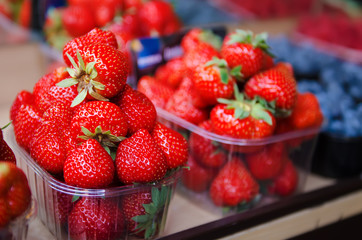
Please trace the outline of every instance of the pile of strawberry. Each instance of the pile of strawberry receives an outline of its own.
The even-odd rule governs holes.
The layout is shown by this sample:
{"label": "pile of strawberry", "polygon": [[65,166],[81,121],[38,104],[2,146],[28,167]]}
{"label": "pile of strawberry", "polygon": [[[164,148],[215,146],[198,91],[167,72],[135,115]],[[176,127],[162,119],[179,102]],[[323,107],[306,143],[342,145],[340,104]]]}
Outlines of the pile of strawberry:
{"label": "pile of strawberry", "polygon": [[[140,77],[138,89],[151,99],[156,106],[192,123],[209,132],[236,139],[249,140],[266,138],[278,134],[320,126],[323,118],[317,98],[311,93],[298,93],[292,67],[289,63],[283,62],[275,63],[267,45],[265,32],[255,35],[251,31],[237,30],[229,34],[223,39],[219,39],[207,30],[193,28],[183,38],[181,43],[184,53],[181,57],[175,58],[157,68],[154,75]],[[288,153],[290,147],[294,147],[311,138],[305,136],[285,142],[278,142],[263,146],[255,144],[235,145],[215,141],[191,131],[189,138],[190,155],[188,163],[191,169],[183,174],[183,182],[186,187],[197,192],[209,191],[210,197],[217,206],[235,206],[253,200],[261,191],[260,182],[269,182],[269,191],[283,196],[293,194],[298,183],[297,171]]]}
{"label": "pile of strawberry", "polygon": [[83,0],[68,0],[68,6],[51,9],[48,13],[43,28],[46,41],[53,47],[61,51],[65,43],[71,39],[85,34],[96,27],[103,28],[113,31],[120,40],[124,43],[131,39],[140,37],[171,34],[181,29],[182,23],[170,2],[163,0]]}
{"label": "pile of strawberry", "polygon": [[[64,62],[69,67],[60,67],[40,78],[31,92],[24,90],[17,95],[10,110],[10,117],[13,122],[15,136],[18,144],[27,151],[40,167],[69,185],[89,189],[106,188],[117,186],[135,184],[147,184],[160,181],[187,162],[188,148],[185,138],[179,133],[158,122],[155,106],[143,93],[133,89],[126,83],[129,67],[125,53],[118,50],[116,38],[112,32],[96,28],[86,34],[68,42],[63,51]],[[159,210],[164,208],[165,201],[159,195],[165,196],[165,190],[156,188],[129,196],[129,201],[124,199],[123,208],[106,199],[96,199],[80,198],[67,214],[68,224],[74,228],[69,228],[70,234],[76,240],[81,233],[87,236],[101,235],[110,232],[115,235],[113,239],[119,236],[119,229],[115,232],[113,223],[120,227],[122,222],[114,222],[116,214],[122,213],[130,231],[152,237],[158,229],[157,222],[160,218]],[[96,221],[104,221],[105,215],[113,221],[106,226],[98,226]],[[136,224],[136,215],[151,215],[147,221],[142,217],[143,224]],[[104,205],[98,213],[90,206],[95,204]],[[151,204],[153,208],[143,208],[145,204]],[[146,222],[151,223],[145,227]]]}

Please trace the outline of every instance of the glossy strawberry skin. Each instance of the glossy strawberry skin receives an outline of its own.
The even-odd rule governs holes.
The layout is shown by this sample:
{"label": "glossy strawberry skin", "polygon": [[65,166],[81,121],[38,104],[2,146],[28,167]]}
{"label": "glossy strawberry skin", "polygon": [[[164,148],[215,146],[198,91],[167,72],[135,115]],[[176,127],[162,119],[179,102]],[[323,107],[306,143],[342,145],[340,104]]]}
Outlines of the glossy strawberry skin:
{"label": "glossy strawberry skin", "polygon": [[184,52],[187,52],[193,50],[199,44],[200,40],[200,34],[202,33],[202,29],[200,28],[193,28],[185,34],[185,35],[182,39],[180,44]]}
{"label": "glossy strawberry skin", "polygon": [[29,206],[31,201],[31,191],[26,176],[23,171],[19,168],[13,163],[7,162],[0,162],[0,224],[0,228],[6,227],[7,224],[12,220],[24,213]]}
{"label": "glossy strawberry skin", "polygon": [[141,92],[149,98],[155,106],[156,107],[164,108],[169,98],[173,95],[174,91],[173,89],[165,84],[159,82],[158,80],[151,76],[144,76],[139,79],[137,86],[137,90]]}
{"label": "glossy strawberry skin", "polygon": [[144,129],[140,129],[130,137],[124,140],[119,144],[116,155],[116,166],[119,180],[125,184],[154,182],[161,179],[166,174],[167,168],[165,156],[164,156],[162,151],[154,141],[150,133]]}
{"label": "glossy strawberry skin", "polygon": [[214,105],[218,103],[217,100],[219,98],[223,98],[228,99],[233,96],[235,80],[233,77],[229,76],[226,83],[222,82],[220,72],[220,68],[216,66],[201,66],[194,71],[192,79],[196,91],[207,104],[208,105]]}
{"label": "glossy strawberry skin", "polygon": [[131,134],[135,133],[139,129],[143,128],[151,132],[154,126],[156,121],[157,113],[155,107],[150,99],[142,93],[137,90],[133,89],[127,83],[123,90],[120,94],[114,101],[119,107],[124,114],[129,127],[128,133]]}
{"label": "glossy strawberry skin", "polygon": [[96,25],[95,19],[94,19],[92,11],[88,7],[84,6],[76,5],[66,6],[62,14],[62,24],[67,33],[73,38],[81,36],[92,30]]}
{"label": "glossy strawberry skin", "polygon": [[26,90],[21,90],[16,96],[16,97],[13,102],[10,109],[10,120],[14,121],[15,118],[19,109],[22,104],[30,104],[30,105],[34,104],[34,95],[30,92]]}
{"label": "glossy strawberry skin", "polygon": [[212,182],[209,190],[210,196],[216,206],[236,206],[244,201],[249,202],[258,194],[259,190],[259,185],[254,179],[240,160],[241,159],[232,159],[223,167],[215,178]]}
{"label": "glossy strawberry skin", "polygon": [[64,178],[66,183],[73,186],[87,188],[104,188],[108,186],[112,183],[114,176],[115,171],[115,167],[112,158],[100,144],[100,143],[93,139],[89,139],[77,148],[70,154],[67,157],[64,164]]}
{"label": "glossy strawberry skin", "polygon": [[270,112],[269,114],[272,120],[272,124],[270,125],[262,119],[256,119],[251,116],[249,116],[243,119],[236,119],[234,116],[234,109],[227,109],[227,105],[221,104],[217,104],[212,110],[210,114],[210,118],[212,122],[213,127],[216,133],[227,135],[233,137],[244,139],[250,139],[267,137],[272,135],[275,129],[276,123],[274,116]]}
{"label": "glossy strawberry skin", "polygon": [[267,146],[258,152],[252,153],[246,155],[246,162],[248,163],[248,167],[251,173],[256,179],[261,180],[265,180],[274,178],[279,175],[281,171],[284,167],[287,157],[286,147],[283,142],[278,142]]}
{"label": "glossy strawberry skin", "polygon": [[193,89],[192,82],[190,78],[185,77],[179,87],[175,92],[170,98],[165,107],[165,109],[171,113],[192,123],[198,124],[207,119],[209,114],[208,110],[199,108],[194,106],[193,101],[193,97],[194,93],[192,93]]}
{"label": "glossy strawberry skin", "polygon": [[104,132],[105,131],[109,130],[113,136],[126,136],[128,130],[128,126],[125,114],[121,110],[116,104],[110,102],[100,101],[90,101],[79,107],[79,108],[74,115],[71,121],[71,126],[72,134],[75,138],[78,143],[85,141],[77,137],[85,135],[82,131],[82,127],[87,128],[90,132],[94,133],[96,128],[100,126]]}
{"label": "glossy strawberry skin", "polygon": [[5,140],[3,136],[3,131],[0,127],[0,162],[2,161],[6,161],[11,162],[15,164],[16,164],[16,158],[14,154],[14,153]]}
{"label": "glossy strawberry skin", "polygon": [[95,28],[90,31],[84,35],[73,39],[71,40],[67,43],[66,44],[63,49],[63,58],[65,63],[70,67],[72,66],[70,61],[68,57],[67,58],[67,53],[74,59],[76,59],[76,52],[81,50],[87,45],[96,43],[100,43],[108,45],[113,47],[116,49],[118,48],[118,44],[115,35],[110,31],[102,30],[99,28]]}
{"label": "glossy strawberry skin", "polygon": [[162,150],[166,158],[166,163],[169,169],[176,168],[182,166],[186,163],[188,155],[188,145],[186,139],[178,132],[158,122],[157,122],[151,134],[154,140]]}
{"label": "glossy strawberry skin", "polygon": [[250,98],[254,98],[256,96],[262,97],[267,101],[276,101],[276,108],[283,110],[292,110],[295,104],[297,95],[296,85],[296,81],[294,77],[287,73],[283,70],[279,70],[277,67],[273,67],[273,68],[257,74],[250,78],[247,82],[244,87],[245,94]]}
{"label": "glossy strawberry skin", "polygon": [[122,235],[124,231],[124,218],[120,209],[116,204],[109,199],[94,198],[86,197],[76,202],[69,216],[69,233],[72,239],[79,240],[83,239],[100,240],[112,240],[119,239]]}
{"label": "glossy strawberry skin", "polygon": [[30,147],[30,154],[33,159],[43,168],[47,171],[53,174],[62,174],[65,160],[67,156],[66,148],[64,142],[60,129],[57,124],[49,121],[43,121],[40,125],[35,131],[33,135]]}

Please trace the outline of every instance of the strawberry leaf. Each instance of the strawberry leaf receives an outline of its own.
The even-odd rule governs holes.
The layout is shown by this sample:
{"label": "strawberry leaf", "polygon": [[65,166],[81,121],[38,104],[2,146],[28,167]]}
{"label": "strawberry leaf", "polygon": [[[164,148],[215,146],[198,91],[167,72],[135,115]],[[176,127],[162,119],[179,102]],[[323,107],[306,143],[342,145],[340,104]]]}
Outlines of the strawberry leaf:
{"label": "strawberry leaf", "polygon": [[72,203],[76,202],[76,201],[81,197],[77,195],[73,195],[72,199]]}
{"label": "strawberry leaf", "polygon": [[238,80],[241,80],[243,78],[243,74],[241,73],[242,67],[240,64],[239,66],[237,66],[231,69],[230,74],[230,75],[234,77]]}
{"label": "strawberry leaf", "polygon": [[256,104],[252,106],[251,116],[256,119],[260,119],[263,120],[270,125],[272,125],[272,118],[265,108],[263,108],[260,104]]}
{"label": "strawberry leaf", "polygon": [[228,69],[220,68],[219,72],[220,72],[221,83],[222,82],[224,84],[228,84],[229,76],[227,70]]}
{"label": "strawberry leaf", "polygon": [[67,78],[65,79],[64,79],[56,84],[57,86],[62,87],[69,87],[74,85],[78,83],[78,81],[76,79],[72,78]]}
{"label": "strawberry leaf", "polygon": [[219,36],[215,34],[210,30],[203,30],[200,35],[199,38],[200,40],[208,43],[215,48],[215,49],[220,50],[222,45],[222,38]]}
{"label": "strawberry leaf", "polygon": [[79,67],[71,56],[70,56],[67,52],[66,55],[70,61],[72,65],[74,68],[75,69],[79,68]]}
{"label": "strawberry leaf", "polygon": [[78,97],[75,97],[71,105],[71,107],[73,107],[79,104],[86,98],[87,94],[87,93],[86,89],[84,89],[76,96]]}

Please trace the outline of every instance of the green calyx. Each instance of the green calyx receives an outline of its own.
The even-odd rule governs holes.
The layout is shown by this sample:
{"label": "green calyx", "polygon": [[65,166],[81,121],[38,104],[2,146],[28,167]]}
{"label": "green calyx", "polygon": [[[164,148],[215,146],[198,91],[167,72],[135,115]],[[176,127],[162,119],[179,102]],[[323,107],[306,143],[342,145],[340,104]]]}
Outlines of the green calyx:
{"label": "green calyx", "polygon": [[222,38],[219,36],[215,34],[210,30],[202,30],[202,31],[199,36],[199,39],[204,42],[208,43],[212,46],[217,50],[220,50],[222,45]]}
{"label": "green calyx", "polygon": [[225,99],[221,98],[217,99],[219,103],[226,104],[228,109],[234,109],[234,117],[237,119],[244,119],[250,116],[258,120],[262,120],[272,126],[272,118],[269,113],[275,113],[275,102],[269,102],[257,96],[252,100],[245,98],[244,94],[239,91],[237,84],[234,84],[234,93],[235,99]]}
{"label": "green calyx", "polygon": [[259,48],[263,50],[264,52],[273,57],[275,56],[269,51],[270,47],[267,43],[268,34],[265,32],[260,33],[255,35],[254,34],[253,32],[249,30],[245,30],[237,29],[234,33],[230,35],[230,40],[226,43],[228,44],[241,43],[251,44],[254,48]]}
{"label": "green calyx", "polygon": [[166,219],[161,215],[165,214],[164,210],[166,205],[170,198],[171,192],[170,187],[164,185],[159,189],[153,186],[151,192],[152,202],[148,204],[142,204],[145,210],[145,214],[143,215],[136,216],[132,218],[137,224],[136,229],[136,233],[140,232],[145,231],[144,239],[149,239],[155,236],[158,231],[164,224],[163,219]]}
{"label": "green calyx", "polygon": [[77,89],[79,93],[76,98],[72,101],[71,108],[81,103],[85,99],[88,94],[94,98],[101,101],[109,101],[108,99],[99,94],[96,90],[104,90],[105,86],[101,83],[95,80],[98,75],[97,71],[95,67],[96,62],[91,62],[86,65],[78,50],[77,55],[78,65],[75,61],[67,52],[67,56],[71,63],[74,68],[67,68],[68,73],[71,77],[63,80],[56,85],[62,87],[69,87],[78,84]]}
{"label": "green calyx", "polygon": [[112,135],[110,131],[109,130],[105,131],[102,130],[101,126],[97,126],[95,129],[94,133],[93,133],[86,128],[82,126],[81,128],[84,135],[77,137],[84,140],[93,139],[97,140],[102,146],[110,155],[114,160],[115,158],[115,151],[111,150],[117,148],[116,142],[117,143],[118,143],[125,139],[125,137]]}
{"label": "green calyx", "polygon": [[230,75],[237,79],[237,80],[241,80],[242,78],[241,70],[241,66],[237,66],[232,69],[229,69],[227,62],[223,59],[220,59],[216,57],[212,57],[214,58],[206,63],[205,62],[205,66],[214,66],[218,67],[220,74],[221,82],[225,84],[228,84],[229,78]]}

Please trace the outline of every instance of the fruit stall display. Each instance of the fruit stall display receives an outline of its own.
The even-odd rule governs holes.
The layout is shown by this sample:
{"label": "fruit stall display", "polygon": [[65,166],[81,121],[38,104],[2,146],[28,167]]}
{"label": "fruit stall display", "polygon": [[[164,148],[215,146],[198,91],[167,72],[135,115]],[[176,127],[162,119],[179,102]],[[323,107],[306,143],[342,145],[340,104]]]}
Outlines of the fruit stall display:
{"label": "fruit stall display", "polygon": [[36,214],[36,208],[37,210],[36,202],[32,199],[32,195],[27,178],[23,170],[16,165],[17,162],[16,157],[13,151],[5,140],[3,132],[6,127],[0,128],[0,217],[0,238],[10,240],[25,240],[27,236],[29,222]]}
{"label": "fruit stall display", "polygon": [[23,90],[18,93],[13,102],[10,111],[13,129],[8,136],[18,161],[18,165],[26,172],[33,194],[39,205],[39,217],[52,234],[58,239],[101,239],[118,239],[122,237],[128,238],[132,236],[149,239],[153,239],[161,233],[166,222],[167,211],[182,167],[187,160],[188,154],[186,140],[182,135],[157,121],[157,114],[155,106],[144,94],[130,87],[126,82],[129,71],[129,62],[125,53],[119,50],[115,35],[111,32],[96,28],[86,34],[68,42],[64,48],[64,63],[67,67],[62,66],[42,76],[36,83],[32,91]]}
{"label": "fruit stall display", "polygon": [[189,155],[187,165],[189,169],[183,169],[181,193],[185,193],[189,198],[222,214],[228,214],[245,210],[257,205],[297,193],[303,188],[305,176],[308,172],[317,136],[323,121],[323,116],[316,96],[312,93],[302,93],[297,90],[297,83],[292,65],[287,62],[274,62],[267,40],[267,33],[253,34],[252,32],[239,29],[226,35],[223,40],[208,42],[213,37],[203,38],[206,30],[209,37],[211,31],[193,27],[181,40],[182,54],[158,66],[154,72],[141,76],[138,82],[137,89],[151,99],[157,108],[159,121],[183,134],[188,139]]}

